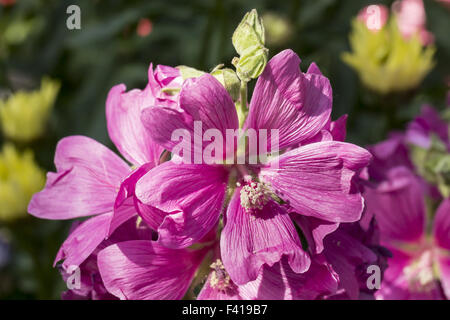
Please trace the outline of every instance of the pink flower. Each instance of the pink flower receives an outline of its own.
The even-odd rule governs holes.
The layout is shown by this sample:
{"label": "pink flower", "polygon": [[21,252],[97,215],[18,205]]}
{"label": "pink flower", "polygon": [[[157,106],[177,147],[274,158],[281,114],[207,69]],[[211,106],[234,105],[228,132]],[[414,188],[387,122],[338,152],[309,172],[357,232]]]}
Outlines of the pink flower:
{"label": "pink flower", "polygon": [[358,19],[364,22],[368,29],[372,31],[378,31],[383,28],[386,24],[389,16],[389,10],[386,6],[382,5],[369,5],[361,10],[358,15]]}
{"label": "pink flower", "polygon": [[153,27],[152,22],[147,18],[141,18],[139,21],[136,31],[139,36],[141,37],[145,37],[149,35],[152,31]]}
{"label": "pink flower", "polygon": [[158,101],[165,101],[164,95],[161,91],[165,85],[176,81],[178,70],[160,65],[154,74],[150,65],[149,76],[149,83],[144,90],[134,89],[128,92],[123,84],[115,86],[110,90],[106,104],[106,113],[109,136],[122,155],[138,169],[132,170],[126,162],[104,146],[89,138],[81,136],[73,136],[62,139],[57,146],[55,156],[56,173],[48,173],[46,186],[42,191],[34,195],[29,205],[28,211],[36,217],[48,219],[70,219],[89,216],[95,216],[81,224],[74,230],[63,244],[54,263],[64,259],[63,268],[82,264],[94,251],[102,241],[110,235],[124,222],[136,215],[134,204],[134,185],[139,178],[158,163],[163,149],[152,141],[140,120],[141,109]]}
{"label": "pink flower", "polygon": [[[298,69],[300,58],[290,50],[285,50],[272,58],[257,82],[250,105],[250,110],[244,129],[279,129],[279,147],[282,151],[289,150],[265,165],[233,165],[179,164],[170,161],[152,169],[136,183],[136,192],[141,216],[158,234],[157,244],[172,248],[186,248],[199,240],[216,225],[223,210],[229,177],[235,177],[241,185],[235,188],[224,218],[225,226],[221,238],[222,261],[233,282],[239,286],[257,279],[262,267],[272,268],[283,259],[287,267],[295,273],[304,273],[311,267],[311,258],[303,250],[293,223],[288,214],[287,208],[294,212],[332,222],[350,222],[359,220],[363,207],[363,200],[359,192],[353,188],[353,178],[370,161],[370,154],[365,150],[354,145],[337,141],[308,142],[331,126],[329,120],[332,101],[331,87],[327,78],[323,76],[314,64],[305,74]],[[177,144],[171,140],[172,131],[182,128],[193,134],[193,121],[201,121],[204,131],[211,128],[219,130],[226,137],[226,129],[238,129],[238,118],[232,99],[220,83],[207,73],[199,78],[186,81],[181,88],[178,110],[172,107],[150,107],[143,111],[142,119],[151,137],[169,151]],[[275,193],[287,204],[281,205],[271,198]]]}
{"label": "pink flower", "polygon": [[[61,298],[65,300],[105,300],[118,299],[106,290],[98,267],[97,260],[98,253],[107,246],[127,240],[135,239],[136,240],[151,240],[153,236],[153,232],[143,224],[138,224],[137,218],[132,218],[120,225],[112,234],[109,238],[102,241],[98,246],[90,255],[90,256],[79,265],[80,287],[67,290],[68,291],[63,292]],[[74,275],[74,269],[67,269],[62,266],[59,268],[65,282],[70,281],[69,277]],[[73,224],[72,231],[81,223],[77,221]],[[94,218],[92,218],[83,223],[87,223]]]}
{"label": "pink flower", "polygon": [[[426,149],[430,147],[431,134],[438,136],[448,147],[449,139],[447,130],[448,126],[430,106],[425,104],[420,115],[409,124],[406,134],[397,133],[389,139],[370,148],[375,158],[369,168],[369,172],[373,185],[366,188],[364,193],[367,207],[366,214],[369,218],[374,216],[379,226],[381,244],[389,249],[394,256],[388,260],[389,267],[386,271],[381,288],[376,294],[377,298],[384,299],[444,299],[450,297],[450,262],[448,258],[450,247],[449,231],[450,227],[450,199],[443,199],[436,187],[426,182],[414,173],[415,168],[410,159],[409,145],[415,145]],[[437,203],[437,207],[431,211],[427,210],[426,198]]]}
{"label": "pink flower", "polygon": [[167,300],[181,299],[185,294],[202,260],[208,252],[208,247],[197,250],[189,249],[170,249],[160,245],[156,241],[144,240],[134,240],[121,242],[110,246],[100,251],[98,258],[98,266],[107,291],[121,299],[142,300],[154,299]]}
{"label": "pink flower", "polygon": [[430,44],[434,42],[434,38],[433,34],[426,30],[426,15],[424,5],[422,0],[402,0],[396,1],[393,5],[393,10],[396,14],[398,26],[402,34],[405,38],[409,38],[415,34],[419,34],[421,40],[424,45]]}
{"label": "pink flower", "polygon": [[[380,290],[376,293],[377,297],[385,299],[438,299],[445,298],[439,287],[441,282],[448,299],[450,292],[450,260],[448,256],[450,248],[450,222],[448,218],[450,213],[450,203],[449,199],[444,200],[436,211],[434,219],[429,222],[426,213],[423,184],[418,178],[405,168],[400,167],[392,172],[391,179],[381,184],[375,189],[367,189],[365,195],[369,212],[374,215],[379,223],[382,243],[393,253],[393,258],[388,260],[389,267],[385,273],[385,277]],[[428,222],[433,226],[431,235],[427,235],[425,228]],[[440,270],[438,275],[435,270]]]}

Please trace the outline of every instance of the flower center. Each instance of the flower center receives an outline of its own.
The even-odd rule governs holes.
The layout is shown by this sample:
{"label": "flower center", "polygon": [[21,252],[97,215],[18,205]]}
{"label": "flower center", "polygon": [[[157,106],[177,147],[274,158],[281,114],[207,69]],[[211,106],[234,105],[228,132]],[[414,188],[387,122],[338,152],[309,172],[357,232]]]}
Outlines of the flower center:
{"label": "flower center", "polygon": [[242,188],[240,192],[240,199],[241,205],[247,213],[255,214],[258,210],[262,210],[267,203],[271,197],[271,193],[270,190],[266,184],[260,182],[248,181]]}
{"label": "flower center", "polygon": [[433,289],[435,282],[437,278],[434,272],[433,266],[434,266],[433,260],[433,255],[432,250],[426,250],[420,255],[418,259],[408,266],[404,268],[403,272],[407,279],[409,284],[410,289],[419,292],[429,291]]}
{"label": "flower center", "polygon": [[231,280],[223,265],[222,261],[218,258],[217,260],[209,266],[213,269],[210,280],[210,284],[212,288],[222,291],[225,291],[231,287]]}

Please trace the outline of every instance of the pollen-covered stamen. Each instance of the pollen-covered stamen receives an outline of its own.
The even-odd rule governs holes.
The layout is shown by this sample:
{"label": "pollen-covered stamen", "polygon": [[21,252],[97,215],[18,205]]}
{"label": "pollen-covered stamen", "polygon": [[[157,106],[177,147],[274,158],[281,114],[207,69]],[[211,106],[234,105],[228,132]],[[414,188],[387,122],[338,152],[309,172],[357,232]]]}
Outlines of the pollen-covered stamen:
{"label": "pollen-covered stamen", "polygon": [[240,191],[240,199],[241,205],[246,211],[246,212],[254,214],[258,210],[262,210],[271,197],[271,192],[267,185],[263,183],[251,181],[246,184]]}
{"label": "pollen-covered stamen", "polygon": [[210,280],[210,284],[212,288],[219,290],[224,291],[230,288],[232,284],[231,280],[223,265],[222,261],[218,258],[215,262],[210,265],[210,266],[213,270],[211,274]]}

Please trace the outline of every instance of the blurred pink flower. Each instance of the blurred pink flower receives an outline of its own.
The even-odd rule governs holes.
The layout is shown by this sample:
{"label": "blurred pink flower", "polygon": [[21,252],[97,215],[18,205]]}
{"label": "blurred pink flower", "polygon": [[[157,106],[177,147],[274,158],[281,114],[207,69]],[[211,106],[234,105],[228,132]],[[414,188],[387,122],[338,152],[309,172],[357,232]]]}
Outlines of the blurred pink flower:
{"label": "blurred pink flower", "polygon": [[434,42],[434,35],[430,32],[426,30],[426,15],[423,0],[400,0],[395,2],[392,6],[392,11],[396,14],[398,26],[402,34],[405,38],[409,38],[414,35],[418,33],[424,46],[430,44]]}
{"label": "blurred pink flower", "polygon": [[389,15],[389,10],[387,6],[381,5],[369,5],[361,10],[358,15],[358,19],[364,22],[369,30],[376,31],[380,30],[387,22]]}
{"label": "blurred pink flower", "polygon": [[145,37],[149,35],[152,31],[153,27],[153,25],[149,18],[141,18],[138,23],[137,29],[136,30],[137,34],[141,37]]}

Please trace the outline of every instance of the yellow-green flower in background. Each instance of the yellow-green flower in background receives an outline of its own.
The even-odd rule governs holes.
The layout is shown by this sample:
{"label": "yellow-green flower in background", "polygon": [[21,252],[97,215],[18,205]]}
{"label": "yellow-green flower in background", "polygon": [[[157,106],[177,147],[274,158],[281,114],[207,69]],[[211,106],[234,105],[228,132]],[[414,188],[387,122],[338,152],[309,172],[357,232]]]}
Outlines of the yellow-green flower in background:
{"label": "yellow-green flower in background", "polygon": [[47,78],[43,78],[41,84],[41,89],[29,92],[23,91],[18,91],[3,101],[0,101],[0,118],[2,130],[5,136],[16,141],[27,142],[39,137],[44,133],[48,118],[52,109],[58,92],[60,87],[60,82]]}
{"label": "yellow-green flower in background", "polygon": [[26,216],[27,210],[27,206],[33,194],[42,189],[45,183],[45,174],[34,161],[33,153],[29,150],[21,153],[15,148],[13,144],[4,144],[0,157],[0,221],[8,221]]}
{"label": "yellow-green flower in background", "polygon": [[[373,23],[370,19],[362,19],[361,13],[359,17],[354,19],[352,23],[352,31],[350,38],[351,52],[344,53],[342,57],[345,62],[356,70],[362,82],[369,88],[379,93],[384,94],[412,89],[418,86],[434,65],[433,58],[435,49],[432,44],[425,45],[422,38],[423,33],[419,32],[406,36],[401,31],[397,20],[397,16],[393,16],[383,24],[377,24],[377,28],[370,28],[368,22]],[[373,10],[375,6],[368,6]]]}
{"label": "yellow-green flower in background", "polygon": [[270,46],[282,46],[288,42],[292,35],[292,27],[288,19],[274,12],[267,12],[262,16],[263,24],[264,24],[266,43]]}

